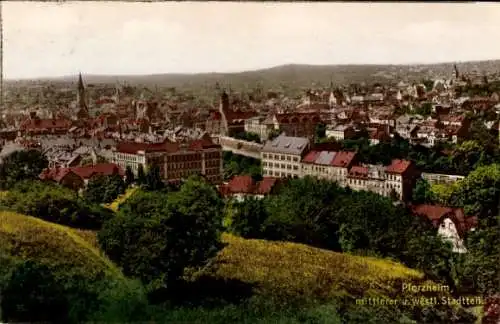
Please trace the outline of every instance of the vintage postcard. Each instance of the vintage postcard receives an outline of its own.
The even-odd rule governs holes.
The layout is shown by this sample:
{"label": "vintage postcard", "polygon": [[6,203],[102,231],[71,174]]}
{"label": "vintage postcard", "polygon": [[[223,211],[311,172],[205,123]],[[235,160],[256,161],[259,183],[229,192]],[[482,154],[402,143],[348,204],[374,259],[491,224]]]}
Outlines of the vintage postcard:
{"label": "vintage postcard", "polygon": [[11,323],[279,323],[423,323],[500,324],[500,4],[494,3],[224,2],[4,1],[0,2],[0,322]]}

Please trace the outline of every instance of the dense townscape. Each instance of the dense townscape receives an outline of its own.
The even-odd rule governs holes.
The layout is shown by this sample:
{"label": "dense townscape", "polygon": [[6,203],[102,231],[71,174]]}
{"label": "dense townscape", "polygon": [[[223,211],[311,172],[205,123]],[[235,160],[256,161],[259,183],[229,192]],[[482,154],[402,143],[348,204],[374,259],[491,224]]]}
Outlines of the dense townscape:
{"label": "dense townscape", "polygon": [[[0,123],[0,261],[8,266],[0,268],[0,319],[10,322],[144,321],[202,323],[500,323],[500,219],[500,72],[460,72],[461,64],[457,64],[440,78],[425,77],[417,81],[387,79],[379,82],[315,84],[292,95],[276,89],[234,89],[224,80],[217,80],[199,95],[172,87],[163,89],[120,83],[88,83],[81,73],[69,86],[67,82],[8,84],[4,89]],[[401,290],[406,286],[442,285],[447,290],[426,292]],[[357,301],[375,297],[391,300],[394,304],[379,303],[375,306]],[[428,304],[410,302],[422,297],[431,298]],[[465,304],[465,297],[478,303]]]}

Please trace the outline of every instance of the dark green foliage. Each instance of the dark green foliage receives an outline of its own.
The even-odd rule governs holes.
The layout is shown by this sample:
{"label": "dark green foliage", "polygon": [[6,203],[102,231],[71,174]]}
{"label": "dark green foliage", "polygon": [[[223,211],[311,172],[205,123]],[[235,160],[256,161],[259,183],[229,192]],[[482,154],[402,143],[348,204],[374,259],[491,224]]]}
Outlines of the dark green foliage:
{"label": "dark green foliage", "polygon": [[124,193],[126,188],[126,185],[122,178],[118,175],[106,176],[99,176],[99,175],[91,178],[84,192],[84,198],[93,203],[110,203],[116,199],[120,195]]}
{"label": "dark green foliage", "polygon": [[19,181],[31,179],[32,180],[37,179],[40,174],[48,165],[48,160],[39,150],[27,150],[25,151],[16,151],[12,153],[4,159],[2,164],[0,164],[0,189],[8,189],[15,185]]}
{"label": "dark green foliage", "polygon": [[142,185],[146,183],[146,176],[144,168],[145,167],[141,164],[139,164],[138,169],[137,175],[137,179],[136,180],[138,185]]}
{"label": "dark green foliage", "polygon": [[131,167],[129,166],[127,166],[125,172],[125,180],[127,187],[134,183],[135,179],[135,177]]}
{"label": "dark green foliage", "polygon": [[156,191],[161,190],[165,188],[165,184],[163,182],[161,178],[160,171],[159,167],[156,165],[149,169],[146,177],[146,181],[144,185],[144,189],[151,191]]}
{"label": "dark green foliage", "polygon": [[2,320],[8,322],[42,322],[65,323],[68,321],[70,303],[65,293],[65,289],[56,279],[51,270],[47,267],[31,261],[27,261],[18,265],[10,275],[1,291],[1,310]]}
{"label": "dark green foliage", "polygon": [[433,194],[431,191],[431,187],[428,181],[424,179],[418,179],[413,190],[412,202],[415,204],[422,204],[431,203],[434,201]]}
{"label": "dark green foliage", "polygon": [[262,225],[268,216],[263,200],[256,198],[247,198],[240,202],[236,202],[231,206],[232,215],[231,224],[229,230],[233,233],[246,238],[257,238],[261,237]]}
{"label": "dark green foliage", "polygon": [[0,201],[0,207],[6,208],[21,213],[40,218],[47,221],[76,228],[89,229],[99,229],[104,221],[112,217],[113,213],[109,210],[97,205],[89,203],[81,199],[71,190],[54,184],[37,181],[26,181],[16,184]]}
{"label": "dark green foliage", "polygon": [[485,295],[492,295],[498,292],[498,287],[500,287],[500,268],[498,263],[500,259],[500,218],[497,217],[495,225],[488,226],[484,221],[475,232],[470,233],[467,242],[468,253],[465,256],[461,283],[462,289],[466,292],[478,292]]}
{"label": "dark green foliage", "polygon": [[256,159],[235,154],[225,151],[223,154],[224,178],[227,180],[231,178],[236,175],[250,175],[254,180],[258,180],[262,179],[262,174],[261,161]]}
{"label": "dark green foliage", "polygon": [[272,129],[274,130],[271,130],[268,136],[268,139],[271,140],[275,139],[277,137],[281,134],[281,131],[279,130]]}
{"label": "dark green foliage", "polygon": [[184,183],[178,192],[167,194],[155,192],[137,193],[121,207],[117,216],[108,221],[98,235],[99,243],[108,256],[114,261],[121,266],[126,275],[138,278],[152,290],[160,289],[177,281],[182,274],[184,269],[189,266],[200,266],[209,260],[221,248],[220,237],[222,226],[222,202],[216,191],[200,178],[194,177]]}
{"label": "dark green foliage", "polygon": [[319,124],[317,124],[315,130],[315,136],[316,140],[322,139],[326,137],[326,125],[321,123]]}

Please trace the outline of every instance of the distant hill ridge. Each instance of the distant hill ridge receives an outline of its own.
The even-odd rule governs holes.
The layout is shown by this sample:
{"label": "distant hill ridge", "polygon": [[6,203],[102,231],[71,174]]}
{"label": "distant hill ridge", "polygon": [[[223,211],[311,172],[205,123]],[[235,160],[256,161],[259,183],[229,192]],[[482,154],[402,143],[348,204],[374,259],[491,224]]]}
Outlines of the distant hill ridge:
{"label": "distant hill ridge", "polygon": [[[446,63],[426,64],[394,65],[360,64],[332,65],[287,64],[258,70],[229,73],[214,72],[210,73],[197,73],[191,74],[167,73],[144,75],[101,75],[83,74],[86,83],[108,83],[125,82],[131,85],[153,85],[171,87],[194,86],[205,86],[213,87],[217,81],[223,86],[230,85],[235,88],[243,86],[252,87],[256,85],[269,86],[285,83],[290,86],[309,86],[313,83],[325,86],[332,82],[336,84],[371,82],[381,82],[391,80],[418,80],[435,76],[450,77],[454,74],[453,65],[456,64],[460,72],[469,73],[476,71],[480,73],[500,73],[500,60],[453,62]],[[29,80],[19,80],[19,82],[74,82],[78,76],[70,76],[54,77]],[[7,84],[15,80],[5,80]]]}

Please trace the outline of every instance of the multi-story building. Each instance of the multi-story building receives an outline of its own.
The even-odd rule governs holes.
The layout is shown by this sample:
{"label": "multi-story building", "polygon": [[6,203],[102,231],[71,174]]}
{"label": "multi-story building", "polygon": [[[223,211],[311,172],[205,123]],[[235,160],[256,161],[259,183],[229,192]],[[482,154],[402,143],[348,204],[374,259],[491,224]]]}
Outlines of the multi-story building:
{"label": "multi-story building", "polygon": [[332,151],[320,151],[312,150],[303,158],[301,165],[301,176],[311,176],[325,179],[337,182],[339,185],[344,186],[349,170],[355,161],[356,156],[356,152],[346,152],[342,151],[338,152]]}
{"label": "multi-story building", "polygon": [[301,174],[301,162],[303,157],[310,150],[310,143],[308,139],[299,137],[292,137],[281,135],[271,141],[267,141],[262,150],[261,155],[264,176],[285,177],[299,178]]}
{"label": "multi-story building", "polygon": [[375,165],[367,165],[353,166],[349,171],[345,184],[355,190],[365,190],[374,192],[387,197],[394,197],[402,200],[406,200],[411,197],[412,189],[416,180],[418,175],[411,161],[394,159],[389,166]]}
{"label": "multi-story building", "polygon": [[269,123],[269,127],[274,129],[283,132],[288,136],[306,137],[313,141],[317,125],[322,123],[322,121],[319,112],[313,111],[315,112],[295,113],[289,113],[275,114],[265,122]]}
{"label": "multi-story building", "polygon": [[334,138],[335,140],[342,141],[342,140],[352,138],[356,133],[353,127],[348,125],[340,125],[330,126],[330,125],[326,127],[325,136],[328,138]]}
{"label": "multi-story building", "polygon": [[270,132],[272,128],[268,125],[264,123],[265,117],[262,117],[258,116],[256,117],[250,118],[245,120],[244,125],[245,132],[258,134],[261,140],[262,141],[267,140]]}
{"label": "multi-story building", "polygon": [[205,176],[210,183],[218,184],[222,182],[223,167],[221,146],[203,138],[184,143],[180,143],[168,141],[161,143],[119,143],[113,153],[113,161],[125,169],[128,165],[136,175],[140,164],[142,165],[145,171],[156,165],[159,168],[161,177],[165,181],[179,181],[194,174],[199,174]]}

